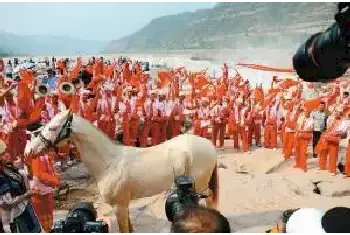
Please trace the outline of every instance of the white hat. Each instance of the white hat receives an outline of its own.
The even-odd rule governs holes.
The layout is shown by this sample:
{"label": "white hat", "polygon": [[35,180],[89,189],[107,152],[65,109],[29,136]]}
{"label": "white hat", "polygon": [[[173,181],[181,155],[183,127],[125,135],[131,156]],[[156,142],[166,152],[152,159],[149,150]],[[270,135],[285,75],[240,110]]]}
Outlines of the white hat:
{"label": "white hat", "polygon": [[209,101],[207,97],[202,97],[201,100],[201,102],[205,102]]}
{"label": "white hat", "polygon": [[335,110],[337,112],[343,112],[343,107],[340,105],[336,107]]}
{"label": "white hat", "polygon": [[185,96],[186,94],[186,92],[184,91],[179,91],[179,96]]}
{"label": "white hat", "polygon": [[285,99],[288,100],[292,99],[292,97],[290,93],[286,93],[284,96]]}
{"label": "white hat", "polygon": [[301,208],[293,213],[289,219],[286,225],[286,233],[325,233],[324,229],[323,229],[321,221],[324,214],[324,212],[320,210],[313,208]]}
{"label": "white hat", "polygon": [[160,90],[159,93],[160,96],[165,96],[166,95],[166,91],[164,90]]}

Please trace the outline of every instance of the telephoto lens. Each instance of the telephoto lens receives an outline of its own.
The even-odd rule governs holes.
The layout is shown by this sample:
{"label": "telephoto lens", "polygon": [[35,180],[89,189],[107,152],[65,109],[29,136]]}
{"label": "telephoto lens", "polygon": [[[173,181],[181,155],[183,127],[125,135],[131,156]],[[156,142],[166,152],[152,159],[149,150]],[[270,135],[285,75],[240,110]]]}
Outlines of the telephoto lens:
{"label": "telephoto lens", "polygon": [[327,82],[343,75],[346,71],[348,67],[347,64],[349,60],[347,40],[340,35],[340,29],[338,23],[336,22],[323,33],[318,33],[312,36],[303,44],[299,48],[293,58],[293,65],[299,77],[308,82]]}

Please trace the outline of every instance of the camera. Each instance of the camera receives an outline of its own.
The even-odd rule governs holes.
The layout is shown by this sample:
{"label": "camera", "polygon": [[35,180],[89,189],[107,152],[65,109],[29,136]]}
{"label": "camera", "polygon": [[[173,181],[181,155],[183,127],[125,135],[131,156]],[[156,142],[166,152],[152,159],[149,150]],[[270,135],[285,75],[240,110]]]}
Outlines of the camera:
{"label": "camera", "polygon": [[67,216],[65,220],[61,220],[55,223],[51,233],[108,233],[109,231],[108,224],[102,221],[96,221],[97,213],[92,203],[88,202],[81,202],[83,203],[78,203],[69,211]]}
{"label": "camera", "polygon": [[196,193],[194,185],[194,180],[190,177],[186,175],[182,175],[175,177],[174,181],[175,187],[168,196],[166,200],[165,206],[165,210],[168,221],[172,222],[175,216],[180,215],[186,207],[192,206],[198,206],[199,200],[201,198],[206,198],[206,196]]}
{"label": "camera", "polygon": [[335,16],[335,21],[325,32],[312,35],[306,42],[299,47],[293,58],[293,66],[300,78],[307,82],[326,82],[341,76],[346,72],[350,61],[350,8],[350,3],[343,2],[338,4],[338,12]]}

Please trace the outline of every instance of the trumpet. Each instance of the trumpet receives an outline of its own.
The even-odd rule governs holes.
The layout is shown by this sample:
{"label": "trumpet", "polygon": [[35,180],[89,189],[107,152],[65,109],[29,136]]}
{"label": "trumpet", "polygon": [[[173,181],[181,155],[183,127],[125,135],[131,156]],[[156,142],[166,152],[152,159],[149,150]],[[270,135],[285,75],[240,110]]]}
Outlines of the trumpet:
{"label": "trumpet", "polygon": [[68,95],[73,94],[75,89],[73,84],[68,82],[62,82],[59,86],[59,88],[58,88],[61,93],[68,94]]}
{"label": "trumpet", "polygon": [[38,97],[42,97],[47,96],[49,92],[49,88],[48,85],[47,85],[43,83],[39,83],[35,88],[35,93]]}

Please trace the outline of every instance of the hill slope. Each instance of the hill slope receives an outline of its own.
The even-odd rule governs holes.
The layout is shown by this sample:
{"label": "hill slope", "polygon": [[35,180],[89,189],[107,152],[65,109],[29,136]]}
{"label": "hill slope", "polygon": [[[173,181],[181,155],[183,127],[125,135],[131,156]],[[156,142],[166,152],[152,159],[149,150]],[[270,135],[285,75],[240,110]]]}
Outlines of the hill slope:
{"label": "hill slope", "polygon": [[326,29],[333,21],[336,10],[336,3],[294,3],[282,2],[280,3],[218,3],[214,8],[210,9],[199,10],[193,13],[185,13],[158,18],[153,20],[143,28],[133,34],[111,42],[104,50],[108,53],[130,51],[180,50],[189,49],[233,49],[245,47],[264,47],[281,48],[294,47],[313,33]]}
{"label": "hill slope", "polygon": [[5,51],[9,51],[17,55],[42,55],[40,56],[49,55],[62,55],[83,54],[98,53],[102,51],[107,44],[107,42],[99,41],[94,41],[75,39],[67,37],[34,35],[32,36],[25,36],[8,33],[0,31],[0,47]]}

